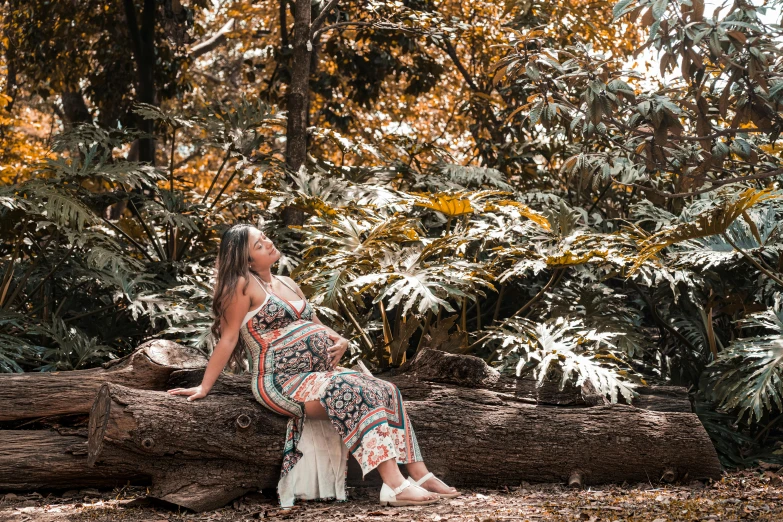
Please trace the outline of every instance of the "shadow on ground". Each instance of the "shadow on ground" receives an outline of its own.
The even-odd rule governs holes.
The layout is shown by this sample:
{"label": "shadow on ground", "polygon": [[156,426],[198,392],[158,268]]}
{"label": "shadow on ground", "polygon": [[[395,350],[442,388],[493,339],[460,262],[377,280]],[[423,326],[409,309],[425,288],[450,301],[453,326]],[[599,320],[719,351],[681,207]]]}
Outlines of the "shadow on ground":
{"label": "shadow on ground", "polygon": [[403,508],[383,508],[377,503],[377,488],[351,488],[349,502],[301,502],[291,511],[280,510],[272,494],[256,493],[247,495],[222,509],[203,513],[194,513],[153,502],[145,498],[145,488],[128,487],[109,491],[83,490],[54,494],[0,495],[0,522],[118,521],[137,522],[162,522],[251,521],[261,519],[319,522],[352,520],[371,521],[446,521],[467,520],[484,522],[513,520],[546,521],[622,521],[631,522],[724,521],[742,520],[780,522],[783,518],[783,470],[757,469],[725,474],[722,480],[705,484],[698,482],[659,487],[648,484],[593,487],[574,491],[561,485],[532,485],[524,483],[518,487],[501,490],[470,489],[457,499],[443,500],[434,506]]}

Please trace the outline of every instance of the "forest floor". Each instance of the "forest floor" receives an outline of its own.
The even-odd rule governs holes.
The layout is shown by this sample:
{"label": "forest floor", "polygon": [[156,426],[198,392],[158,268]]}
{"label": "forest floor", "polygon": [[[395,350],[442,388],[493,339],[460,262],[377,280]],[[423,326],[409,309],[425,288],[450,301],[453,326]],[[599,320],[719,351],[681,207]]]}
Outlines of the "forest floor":
{"label": "forest floor", "polygon": [[500,490],[470,489],[457,499],[443,500],[433,506],[404,508],[381,508],[377,501],[378,488],[350,488],[350,502],[300,502],[293,510],[285,511],[277,508],[277,500],[261,493],[250,494],[221,509],[202,513],[174,509],[145,499],[145,488],[131,487],[110,491],[82,490],[56,494],[0,495],[0,522],[118,521],[135,522],[235,522],[268,519],[315,522],[340,521],[425,521],[440,522],[462,520],[485,522],[516,520],[541,521],[615,521],[638,522],[713,521],[783,521],[783,469],[776,472],[759,468],[725,474],[721,480],[705,484],[698,482],[657,487],[650,484],[596,486],[577,490],[554,484],[534,485],[524,483],[519,487]]}

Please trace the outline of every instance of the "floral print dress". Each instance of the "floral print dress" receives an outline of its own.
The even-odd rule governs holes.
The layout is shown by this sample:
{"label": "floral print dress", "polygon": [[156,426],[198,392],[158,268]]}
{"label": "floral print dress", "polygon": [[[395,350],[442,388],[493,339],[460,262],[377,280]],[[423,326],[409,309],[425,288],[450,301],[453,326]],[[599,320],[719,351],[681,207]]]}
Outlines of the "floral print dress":
{"label": "floral print dress", "polygon": [[306,300],[297,308],[288,301],[272,292],[268,292],[265,302],[243,324],[240,331],[244,341],[252,375],[252,387],[255,398],[272,411],[289,417],[283,456],[281,476],[285,478],[302,456],[297,447],[302,432],[304,416],[304,402],[318,400],[324,408],[331,424],[338,432],[343,442],[358,461],[364,475],[384,461],[393,458],[399,463],[408,463],[422,460],[417,441],[403,404],[401,394],[395,385],[366,374],[348,370],[331,370],[327,350],[333,344],[325,326],[312,322],[314,312]]}

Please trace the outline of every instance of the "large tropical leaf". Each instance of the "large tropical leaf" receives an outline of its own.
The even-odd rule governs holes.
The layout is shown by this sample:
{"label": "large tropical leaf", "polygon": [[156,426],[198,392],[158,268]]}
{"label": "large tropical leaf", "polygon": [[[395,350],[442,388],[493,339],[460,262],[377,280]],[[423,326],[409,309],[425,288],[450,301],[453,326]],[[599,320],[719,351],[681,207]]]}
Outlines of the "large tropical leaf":
{"label": "large tropical leaf", "polygon": [[709,211],[697,216],[691,221],[667,227],[647,238],[642,244],[638,258],[634,265],[633,270],[637,269],[644,263],[666,247],[685,241],[724,233],[734,221],[740,217],[756,204],[782,196],[771,189],[758,190],[750,188],[741,192],[733,198],[727,199],[724,203]]}
{"label": "large tropical leaf", "polygon": [[523,319],[510,320],[492,331],[488,339],[499,343],[496,359],[502,368],[514,365],[516,376],[531,371],[537,379],[537,383],[540,387],[552,370],[561,373],[560,389],[570,382],[580,387],[585,381],[590,381],[598,392],[606,396],[613,402],[617,402],[621,395],[629,404],[635,395],[632,379],[634,375],[623,358],[624,354],[617,349],[616,340],[623,332],[600,331],[586,327],[580,319],[558,317],[539,323]]}

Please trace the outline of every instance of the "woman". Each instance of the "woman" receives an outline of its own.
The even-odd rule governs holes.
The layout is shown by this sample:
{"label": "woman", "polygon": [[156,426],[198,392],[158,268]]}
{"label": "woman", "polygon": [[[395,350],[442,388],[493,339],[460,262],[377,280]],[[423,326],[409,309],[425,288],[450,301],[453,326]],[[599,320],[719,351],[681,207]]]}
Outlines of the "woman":
{"label": "woman", "polygon": [[[253,374],[252,385],[255,398],[274,412],[289,416],[279,490],[291,487],[290,477],[294,469],[301,476],[314,474],[315,470],[294,468],[303,455],[298,447],[304,426],[304,419],[328,421],[361,466],[363,475],[377,467],[383,481],[380,497],[381,503],[395,506],[429,504],[441,497],[451,498],[460,494],[428,472],[423,461],[399,391],[394,385],[366,374],[347,370],[337,366],[348,346],[348,341],[321,323],[298,287],[291,279],[272,275],[271,267],[281,256],[272,241],[256,228],[248,225],[234,225],[223,234],[218,255],[216,282],[213,300],[213,332],[219,340],[207,365],[201,385],[193,388],[168,390],[171,394],[187,396],[189,401],[205,397],[230,359],[240,360],[244,350]],[[400,472],[397,463],[406,463],[410,477],[407,481]]]}

